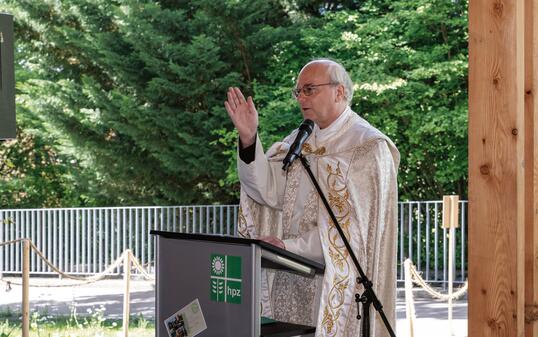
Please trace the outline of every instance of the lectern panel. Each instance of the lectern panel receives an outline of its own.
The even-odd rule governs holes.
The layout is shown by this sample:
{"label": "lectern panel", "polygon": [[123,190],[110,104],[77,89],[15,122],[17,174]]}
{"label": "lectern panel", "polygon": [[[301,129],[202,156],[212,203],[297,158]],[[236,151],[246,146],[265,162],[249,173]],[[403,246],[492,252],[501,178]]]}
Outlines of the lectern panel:
{"label": "lectern panel", "polygon": [[248,290],[253,289],[253,271],[255,267],[255,260],[253,256],[254,247],[250,245],[239,245],[191,240],[173,239],[157,236],[157,261],[156,324],[158,337],[169,337],[163,321],[197,298],[208,328],[199,335],[206,337],[252,337],[257,329],[254,328],[256,311],[252,303],[259,303],[253,299],[253,293]]}

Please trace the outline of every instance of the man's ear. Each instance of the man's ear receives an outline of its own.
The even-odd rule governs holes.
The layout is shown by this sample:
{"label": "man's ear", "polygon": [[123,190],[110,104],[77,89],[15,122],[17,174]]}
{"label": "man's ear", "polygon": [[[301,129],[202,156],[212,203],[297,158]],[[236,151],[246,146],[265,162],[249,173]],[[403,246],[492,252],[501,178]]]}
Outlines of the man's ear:
{"label": "man's ear", "polygon": [[341,100],[345,100],[345,90],[343,85],[342,84],[338,84],[337,89],[337,94],[335,102],[340,102]]}

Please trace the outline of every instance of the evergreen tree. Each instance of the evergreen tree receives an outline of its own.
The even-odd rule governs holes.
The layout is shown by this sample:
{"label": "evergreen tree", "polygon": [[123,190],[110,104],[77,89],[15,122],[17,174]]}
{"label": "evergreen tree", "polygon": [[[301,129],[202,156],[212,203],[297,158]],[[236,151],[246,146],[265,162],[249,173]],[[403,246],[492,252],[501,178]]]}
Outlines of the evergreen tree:
{"label": "evergreen tree", "polygon": [[222,105],[227,87],[237,84],[248,88],[268,62],[270,47],[284,35],[288,19],[278,1],[263,1],[219,2],[207,1],[175,2],[87,0],[67,0],[62,2],[44,1],[8,1],[8,9],[15,14],[17,41],[28,53],[20,60],[22,68],[35,76],[25,81],[18,94],[22,101],[32,101],[28,109],[41,117],[43,127],[55,135],[62,145],[56,148],[77,158],[83,175],[93,177],[90,182],[94,204],[160,204],[230,202],[230,193],[219,185],[227,167],[225,150],[214,130],[223,127],[232,128]]}
{"label": "evergreen tree", "polygon": [[303,118],[290,92],[302,65],[315,57],[331,57],[345,65],[357,86],[352,108],[395,141],[402,154],[399,176],[400,194],[403,199],[437,199],[442,194],[454,192],[465,197],[467,181],[467,2],[435,0],[286,1],[272,0],[217,1],[203,0],[177,1],[121,0],[3,0],[0,10],[14,14],[16,26],[17,98],[19,142],[0,144],[2,207],[211,203],[235,202],[239,191],[236,167],[236,133],[222,106],[228,86],[238,86],[253,95],[260,114],[260,136],[266,146],[288,134]]}

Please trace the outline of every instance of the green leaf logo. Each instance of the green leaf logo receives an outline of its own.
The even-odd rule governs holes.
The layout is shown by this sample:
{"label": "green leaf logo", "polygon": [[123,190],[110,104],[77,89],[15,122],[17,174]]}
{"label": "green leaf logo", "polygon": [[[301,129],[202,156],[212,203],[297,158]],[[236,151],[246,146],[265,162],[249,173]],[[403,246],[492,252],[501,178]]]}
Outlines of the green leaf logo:
{"label": "green leaf logo", "polygon": [[242,260],[240,256],[231,256],[216,254],[212,254],[210,264],[210,300],[217,302],[234,303],[239,304],[241,303],[242,285]]}

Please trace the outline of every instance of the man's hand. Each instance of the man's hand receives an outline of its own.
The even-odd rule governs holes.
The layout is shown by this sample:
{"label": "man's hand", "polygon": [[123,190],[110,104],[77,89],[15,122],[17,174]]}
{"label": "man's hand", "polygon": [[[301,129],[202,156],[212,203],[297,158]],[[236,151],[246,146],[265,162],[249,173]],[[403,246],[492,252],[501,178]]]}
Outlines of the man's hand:
{"label": "man's hand", "polygon": [[246,101],[239,88],[235,87],[236,88],[229,88],[227,95],[228,100],[224,102],[225,107],[234,125],[238,131],[242,147],[247,147],[255,143],[258,124],[258,114],[250,95]]}
{"label": "man's hand", "polygon": [[286,249],[285,246],[284,242],[278,238],[273,236],[260,236],[262,237],[258,237],[257,239],[268,243],[283,249]]}

